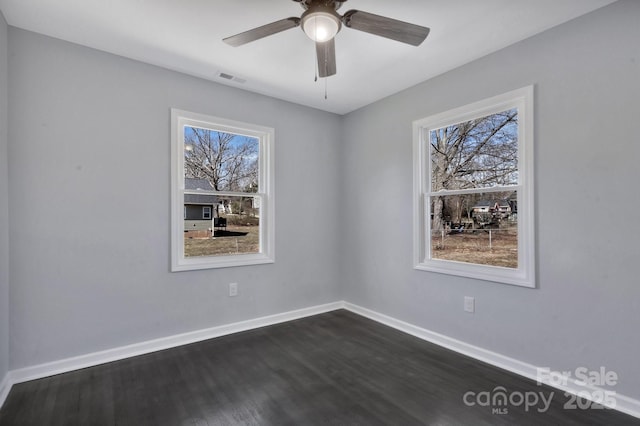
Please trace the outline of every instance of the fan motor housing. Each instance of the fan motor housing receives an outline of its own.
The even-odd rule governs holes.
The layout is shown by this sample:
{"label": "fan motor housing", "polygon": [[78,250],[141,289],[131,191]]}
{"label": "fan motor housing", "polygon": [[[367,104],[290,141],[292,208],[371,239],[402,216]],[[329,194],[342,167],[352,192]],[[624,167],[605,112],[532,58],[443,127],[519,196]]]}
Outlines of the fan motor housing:
{"label": "fan motor housing", "polygon": [[323,6],[331,8],[334,10],[338,10],[346,0],[293,0],[294,2],[298,2],[305,10],[312,8],[315,6]]}

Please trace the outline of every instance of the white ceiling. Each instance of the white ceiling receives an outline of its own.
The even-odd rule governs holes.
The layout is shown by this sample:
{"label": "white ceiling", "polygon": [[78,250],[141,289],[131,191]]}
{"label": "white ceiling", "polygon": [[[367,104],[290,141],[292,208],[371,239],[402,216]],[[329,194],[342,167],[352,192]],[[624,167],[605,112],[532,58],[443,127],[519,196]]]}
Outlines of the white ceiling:
{"label": "white ceiling", "polygon": [[[349,0],[338,12],[356,9],[430,27],[431,33],[420,47],[414,47],[344,27],[336,37],[337,75],[326,79],[328,99],[324,98],[325,80],[314,81],[315,57],[314,45],[298,27],[237,48],[231,47],[221,41],[225,37],[287,17],[300,16],[303,10],[298,3],[286,0],[0,0],[0,9],[10,25],[251,91],[336,113],[344,114],[545,30],[615,1],[605,0]],[[218,77],[221,71],[247,81],[231,81]]]}

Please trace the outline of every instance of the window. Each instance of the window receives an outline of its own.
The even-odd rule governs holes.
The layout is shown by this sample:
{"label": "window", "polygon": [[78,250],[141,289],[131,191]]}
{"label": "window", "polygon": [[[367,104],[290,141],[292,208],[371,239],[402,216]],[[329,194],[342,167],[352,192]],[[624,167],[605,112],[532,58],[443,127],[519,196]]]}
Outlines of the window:
{"label": "window", "polygon": [[414,265],[416,269],[463,276],[535,288],[535,265],[533,205],[533,87],[530,86],[482,101],[428,117],[414,122]]}
{"label": "window", "polygon": [[203,206],[202,209],[202,219],[207,220],[211,220],[211,207],[209,206]]}
{"label": "window", "polygon": [[269,263],[274,262],[273,142],[274,129],[178,110],[172,108],[172,271],[178,271]]}

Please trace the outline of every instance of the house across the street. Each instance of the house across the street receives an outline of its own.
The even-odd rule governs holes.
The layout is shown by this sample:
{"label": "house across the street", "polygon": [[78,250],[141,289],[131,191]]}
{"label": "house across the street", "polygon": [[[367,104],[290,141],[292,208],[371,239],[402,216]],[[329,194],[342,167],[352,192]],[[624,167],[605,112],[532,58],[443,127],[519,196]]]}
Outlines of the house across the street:
{"label": "house across the street", "polygon": [[[213,222],[215,219],[231,213],[230,204],[224,200],[215,195],[205,193],[199,194],[190,193],[185,195],[184,204],[184,231],[195,237],[194,231],[211,231],[214,227]],[[215,189],[207,179],[185,178],[185,189],[189,191],[211,191]]]}

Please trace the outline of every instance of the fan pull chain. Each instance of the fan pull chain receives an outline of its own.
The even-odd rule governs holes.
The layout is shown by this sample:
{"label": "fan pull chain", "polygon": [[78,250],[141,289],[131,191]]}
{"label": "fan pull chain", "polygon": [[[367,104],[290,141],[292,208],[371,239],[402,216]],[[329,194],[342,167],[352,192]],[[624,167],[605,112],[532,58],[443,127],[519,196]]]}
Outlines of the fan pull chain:
{"label": "fan pull chain", "polygon": [[328,99],[327,90],[328,85],[327,80],[329,80],[325,77],[324,79],[325,83],[325,94],[324,96],[325,100]]}
{"label": "fan pull chain", "polygon": [[318,59],[316,53],[314,49],[314,66],[313,64],[314,72],[314,82],[317,82],[318,78]]}

